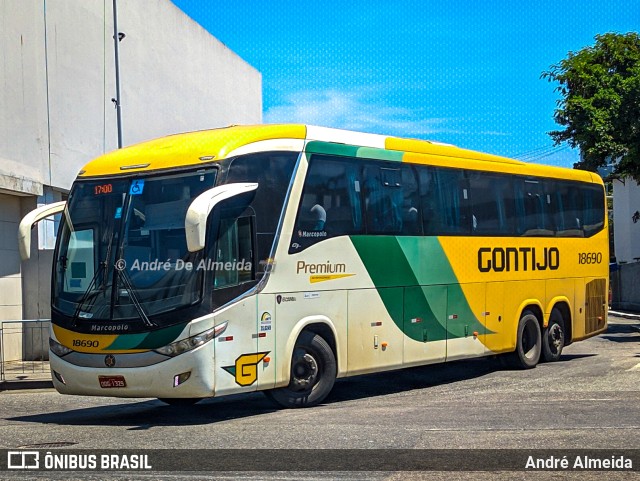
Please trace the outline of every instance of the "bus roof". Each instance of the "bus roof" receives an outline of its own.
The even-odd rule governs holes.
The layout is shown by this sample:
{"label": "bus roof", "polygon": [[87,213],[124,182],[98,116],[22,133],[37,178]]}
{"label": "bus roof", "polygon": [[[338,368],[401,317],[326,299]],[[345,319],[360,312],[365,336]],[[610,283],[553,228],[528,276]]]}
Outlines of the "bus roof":
{"label": "bus roof", "polygon": [[417,163],[433,163],[445,166],[563,178],[601,183],[599,177],[588,172],[528,163],[503,157],[460,148],[452,145],[415,139],[409,139],[298,124],[265,124],[259,125],[236,126],[171,135],[130,146],[100,156],[86,164],[79,173],[79,178],[119,175],[188,166],[203,165],[230,157],[248,149],[255,151],[275,149],[278,140],[287,141],[301,149],[306,142],[307,148],[312,145],[315,152],[323,151],[337,154],[358,153],[357,157],[366,157]]}

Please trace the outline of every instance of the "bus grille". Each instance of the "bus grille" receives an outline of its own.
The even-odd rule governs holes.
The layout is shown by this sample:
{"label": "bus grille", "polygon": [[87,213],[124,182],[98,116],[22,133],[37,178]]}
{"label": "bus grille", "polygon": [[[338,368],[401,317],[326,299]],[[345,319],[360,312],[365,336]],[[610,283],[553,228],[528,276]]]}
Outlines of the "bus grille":
{"label": "bus grille", "polygon": [[606,293],[606,279],[596,279],[586,283],[586,305],[585,334],[588,334],[604,328],[606,312],[605,308],[607,300]]}

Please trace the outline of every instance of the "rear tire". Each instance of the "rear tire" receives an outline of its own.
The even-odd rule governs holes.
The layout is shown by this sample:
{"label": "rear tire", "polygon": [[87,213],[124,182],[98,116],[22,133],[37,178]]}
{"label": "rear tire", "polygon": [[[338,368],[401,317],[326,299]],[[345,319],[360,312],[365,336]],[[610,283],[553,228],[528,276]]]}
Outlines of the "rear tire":
{"label": "rear tire", "polygon": [[560,359],[565,342],[564,320],[559,309],[554,308],[551,313],[547,328],[544,329],[542,337],[542,357],[545,362],[554,362]]}
{"label": "rear tire", "polygon": [[263,392],[271,401],[282,407],[288,408],[309,407],[317,405],[323,401],[332,389],[336,378],[337,367],[334,353],[331,348],[321,336],[309,331],[303,331],[300,335],[294,348],[291,363],[290,384],[286,387]]}
{"label": "rear tire", "polygon": [[535,367],[539,361],[542,349],[542,344],[540,326],[537,318],[531,311],[525,310],[519,320],[515,352],[511,353],[510,360],[512,365],[517,368],[524,369],[530,369]]}

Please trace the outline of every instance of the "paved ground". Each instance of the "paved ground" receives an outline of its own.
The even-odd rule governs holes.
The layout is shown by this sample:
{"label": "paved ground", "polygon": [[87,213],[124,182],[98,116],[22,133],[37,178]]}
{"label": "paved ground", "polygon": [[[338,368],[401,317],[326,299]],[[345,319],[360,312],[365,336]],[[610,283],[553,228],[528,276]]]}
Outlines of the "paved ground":
{"label": "paved ground", "polygon": [[[560,454],[570,449],[640,449],[640,332],[634,329],[636,319],[611,318],[609,333],[568,347],[559,363],[543,364],[530,371],[505,370],[496,360],[463,361],[441,366],[431,366],[340,380],[325,405],[305,410],[275,410],[260,393],[208,400],[190,408],[175,409],[156,401],[61,396],[52,390],[17,390],[0,392],[0,449],[44,449],[63,444],[70,449],[214,449],[237,448],[318,449],[490,449],[555,450]],[[466,472],[360,472],[244,474],[243,479],[392,479],[640,479],[637,472],[512,472],[490,473]],[[67,473],[31,473],[44,479],[105,479],[105,475],[84,473],[73,478]],[[163,479],[202,478],[204,473],[166,475]],[[237,479],[239,473],[217,473],[216,479]],[[160,479],[157,474],[139,475],[134,479]],[[108,477],[134,478],[129,474],[112,474]],[[489,455],[500,456],[507,451],[492,451]]]}

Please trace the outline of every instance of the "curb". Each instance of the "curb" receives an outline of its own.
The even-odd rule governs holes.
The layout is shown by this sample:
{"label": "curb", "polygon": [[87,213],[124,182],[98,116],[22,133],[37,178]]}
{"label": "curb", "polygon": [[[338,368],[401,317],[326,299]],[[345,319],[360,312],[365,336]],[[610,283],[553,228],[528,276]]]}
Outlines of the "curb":
{"label": "curb", "polygon": [[18,381],[4,381],[0,382],[0,392],[3,391],[15,390],[24,389],[53,389],[53,382],[50,380],[22,380]]}
{"label": "curb", "polygon": [[627,319],[639,321],[640,323],[640,314],[636,314],[627,312],[623,312],[611,310],[609,310],[608,313],[610,315]]}

